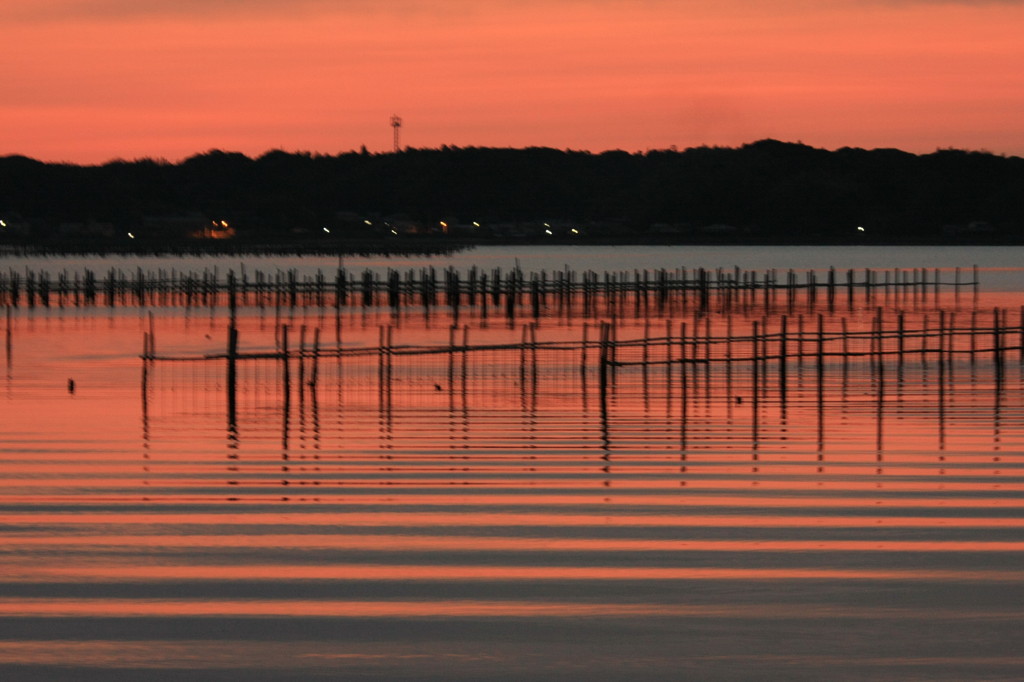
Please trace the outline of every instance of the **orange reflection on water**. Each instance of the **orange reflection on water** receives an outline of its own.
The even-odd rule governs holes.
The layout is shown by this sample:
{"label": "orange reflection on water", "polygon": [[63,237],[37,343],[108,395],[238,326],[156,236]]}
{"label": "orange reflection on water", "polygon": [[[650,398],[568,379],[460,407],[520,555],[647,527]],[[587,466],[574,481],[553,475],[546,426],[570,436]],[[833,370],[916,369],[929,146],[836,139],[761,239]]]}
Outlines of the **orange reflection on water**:
{"label": "orange reflection on water", "polygon": [[[817,509],[895,509],[918,508],[971,509],[1024,509],[1024,500],[1017,496],[1001,497],[990,494],[983,497],[958,497],[950,495],[925,498],[894,497],[887,495],[850,497],[832,495],[818,488],[819,494],[795,496],[748,491],[745,495],[686,494],[634,495],[609,491],[601,495],[591,495],[526,492],[519,494],[482,493],[455,496],[424,493],[400,496],[365,494],[330,500],[347,508],[363,506],[413,507],[454,506],[472,508],[483,506],[522,507],[545,506],[570,506],[622,508],[634,507],[657,508],[662,507],[705,508],[713,511],[716,507],[803,508],[811,506]],[[130,516],[120,513],[92,513],[84,503],[74,514],[44,512],[32,513],[31,517],[46,523],[150,523],[161,519],[168,521],[182,518],[178,513],[131,512]],[[275,520],[280,517],[317,525],[337,522],[337,514],[328,512],[300,513],[285,511],[283,506],[279,511],[244,514],[229,512],[214,514],[188,514],[189,523],[210,523],[209,515],[226,523],[251,522],[265,522],[267,513]],[[26,515],[0,513],[0,522],[24,522]],[[181,499],[162,498],[149,503],[181,505]]]}
{"label": "orange reflection on water", "polygon": [[732,615],[739,618],[745,610],[727,607],[703,606],[680,606],[656,604],[624,604],[557,602],[449,600],[443,601],[342,601],[320,600],[155,600],[139,601],[101,600],[25,599],[14,601],[0,600],[0,615],[8,617],[75,617],[208,616],[228,615],[233,616],[354,617],[547,617],[675,615]]}
{"label": "orange reflection on water", "polygon": [[146,547],[175,548],[218,548],[313,549],[334,549],[423,552],[436,551],[523,551],[534,552],[557,551],[588,552],[652,551],[753,552],[1024,552],[1024,541],[906,540],[784,540],[762,539],[722,540],[695,539],[691,540],[553,537],[547,538],[525,537],[426,535],[298,534],[261,534],[255,535],[82,535],[51,537],[0,536],[0,542],[6,551],[83,548],[94,549],[138,549]]}
{"label": "orange reflection on water", "polygon": [[199,663],[203,669],[221,670],[234,668],[285,669],[300,669],[323,666],[325,661],[336,663],[343,661],[354,663],[375,662],[393,663],[419,659],[455,658],[456,654],[425,651],[412,642],[405,647],[388,644],[330,640],[255,641],[220,639],[214,641],[189,639],[116,641],[91,639],[87,640],[63,640],[58,643],[51,640],[0,641],[0,664],[35,665],[79,665],[89,667],[149,669],[160,668],[192,669]]}
{"label": "orange reflection on water", "polygon": [[28,516],[0,515],[0,522],[24,524],[27,519],[36,524],[128,524],[179,525],[266,524],[327,525],[339,527],[403,527],[488,526],[521,527],[580,526],[757,527],[932,528],[1024,528],[1024,518],[935,516],[895,517],[843,516],[817,514],[805,516],[731,514],[719,516],[708,515],[624,514],[611,510],[606,514],[503,513],[481,512],[469,507],[466,512],[353,512],[297,514],[293,513],[237,514],[196,513],[187,515],[138,513],[114,514],[42,514]]}
{"label": "orange reflection on water", "polygon": [[[420,678],[450,677],[453,663],[480,662],[479,676],[492,675],[496,665],[522,665],[523,653],[514,642],[449,642],[440,650],[431,643],[366,642],[334,639],[328,640],[251,641],[234,639],[202,640],[191,639],[118,641],[91,639],[55,642],[51,640],[0,641],[0,663],[22,665],[77,665],[95,668],[126,669],[192,669],[200,662],[204,670],[244,669],[249,675],[261,670],[289,669],[293,677],[296,672],[330,666],[335,679],[345,672],[337,666],[380,666],[380,679],[408,664],[414,665]],[[887,673],[923,665],[939,671],[962,666],[972,670],[991,665],[1017,670],[1024,665],[1024,656],[973,654],[962,656],[855,656],[856,664]],[[798,611],[773,604],[753,604],[747,610],[769,618],[827,618],[836,615],[821,605],[808,605]],[[867,609],[854,607],[843,611],[843,618],[899,620],[914,619],[922,614],[900,609]],[[823,669],[846,669],[853,660],[848,656],[829,654],[803,654],[796,663],[804,671],[808,665]],[[675,608],[675,613],[644,614],[664,616],[742,618],[736,609],[724,607]],[[795,665],[792,654],[754,653],[732,653],[730,657],[762,669],[765,664]],[[699,666],[710,666],[720,662],[721,655],[713,651],[703,655],[687,652],[686,662]],[[574,661],[566,664],[566,674],[579,671]],[[928,616],[950,617],[950,613],[928,611]],[[971,619],[983,614],[967,612],[958,615]],[[624,615],[610,611],[603,616]],[[678,664],[672,664],[673,671],[678,671]],[[561,641],[551,646],[562,647]],[[995,620],[989,613],[986,620]]]}
{"label": "orange reflection on water", "polygon": [[[198,580],[245,580],[424,581],[480,580],[485,581],[571,581],[726,580],[749,581],[783,580],[988,581],[1012,582],[1024,579],[1024,571],[813,568],[801,567],[768,568],[613,566],[557,566],[386,564],[345,564],[315,565],[281,564],[253,565],[247,564],[242,566],[144,565],[89,565],[75,566],[55,565],[37,566],[21,576],[21,581],[63,578],[77,580],[109,581]],[[17,577],[12,565],[6,569],[11,580]]]}
{"label": "orange reflection on water", "polygon": [[7,617],[82,617],[222,616],[241,617],[247,616],[392,618],[471,617],[577,618],[582,617],[692,617],[758,619],[793,618],[809,619],[832,618],[905,619],[913,620],[925,617],[971,620],[1014,621],[1018,615],[1012,608],[1004,611],[959,609],[838,606],[814,604],[789,605],[785,604],[700,605],[661,603],[619,603],[509,600],[504,601],[460,600],[431,601],[241,600],[152,600],[24,599],[15,601],[0,599],[0,615]]}

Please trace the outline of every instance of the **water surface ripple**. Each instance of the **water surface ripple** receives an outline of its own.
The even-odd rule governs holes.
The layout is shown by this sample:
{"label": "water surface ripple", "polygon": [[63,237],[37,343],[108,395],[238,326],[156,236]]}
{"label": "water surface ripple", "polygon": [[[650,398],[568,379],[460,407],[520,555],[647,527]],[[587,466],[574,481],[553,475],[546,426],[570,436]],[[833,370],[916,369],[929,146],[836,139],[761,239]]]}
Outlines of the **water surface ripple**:
{"label": "water surface ripple", "polygon": [[[157,355],[184,357],[223,353],[228,339],[226,309],[16,310],[0,393],[3,436],[0,453],[0,667],[3,679],[363,679],[1018,679],[1024,670],[1024,561],[1024,381],[1018,349],[1002,360],[962,345],[940,355],[830,357],[819,368],[808,311],[808,354],[789,361],[683,363],[683,332],[721,337],[745,335],[755,321],[776,330],[779,311],[617,320],[617,339],[638,341],[621,349],[609,379],[573,340],[597,338],[597,320],[539,319],[534,329],[464,316],[472,344],[510,344],[509,348],[407,355],[374,353],[385,325],[393,327],[392,347],[451,344],[451,320],[366,311],[336,319],[334,309],[239,309],[236,320],[242,352],[273,352],[282,329],[321,331],[320,347],[352,349],[350,354],[240,360],[231,378],[224,360],[142,361],[142,335],[154,331]],[[859,306],[827,317],[830,330],[868,328],[877,310]],[[937,312],[906,306],[906,324]],[[972,303],[958,302],[957,319],[969,319]],[[739,357],[755,346],[740,342],[728,351]],[[518,346],[532,332],[539,345]]]}

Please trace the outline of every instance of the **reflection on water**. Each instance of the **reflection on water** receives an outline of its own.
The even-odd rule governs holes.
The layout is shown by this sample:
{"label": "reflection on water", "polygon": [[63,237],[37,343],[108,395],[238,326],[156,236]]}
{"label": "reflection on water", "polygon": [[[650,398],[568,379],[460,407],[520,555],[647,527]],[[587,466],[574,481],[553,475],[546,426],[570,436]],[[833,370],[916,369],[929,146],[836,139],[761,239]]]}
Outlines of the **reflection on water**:
{"label": "reflection on water", "polygon": [[339,314],[329,306],[238,308],[234,347],[226,309],[128,308],[15,311],[1,392],[0,666],[5,678],[146,676],[269,679],[307,677],[476,679],[571,678],[1012,679],[1024,669],[1018,610],[1024,596],[1024,401],[1019,312],[996,318],[990,301],[936,299],[838,307],[822,315],[801,305],[617,316],[614,329],[563,314],[512,324],[470,312],[458,320],[372,309]]}

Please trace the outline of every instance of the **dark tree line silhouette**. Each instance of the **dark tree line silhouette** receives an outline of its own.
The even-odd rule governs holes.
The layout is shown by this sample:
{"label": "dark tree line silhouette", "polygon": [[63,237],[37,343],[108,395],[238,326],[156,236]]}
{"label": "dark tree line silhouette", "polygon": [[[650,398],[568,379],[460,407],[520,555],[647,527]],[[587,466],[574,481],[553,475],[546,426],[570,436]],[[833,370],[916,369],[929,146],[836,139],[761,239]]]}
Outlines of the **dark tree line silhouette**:
{"label": "dark tree line silhouette", "polygon": [[[381,226],[398,215],[424,239],[499,240],[543,238],[543,232],[527,229],[545,222],[576,225],[581,240],[770,243],[1024,243],[1024,158],[950,149],[919,155],[892,149],[820,149],[801,144],[765,140],[735,148],[705,147],[632,153],[617,151],[594,153],[546,148],[473,148],[407,149],[398,153],[372,154],[363,151],[329,155],[272,151],[257,158],[215,150],[174,163],[156,160],[113,161],[99,166],[44,163],[21,156],[0,157],[0,218],[8,225],[0,231],[0,241],[58,248],[124,240],[128,233],[151,244],[186,238],[158,219],[172,217],[230,222],[238,243],[273,244],[327,238],[340,242],[395,237]],[[450,225],[480,223],[478,231],[435,229],[443,222]]]}

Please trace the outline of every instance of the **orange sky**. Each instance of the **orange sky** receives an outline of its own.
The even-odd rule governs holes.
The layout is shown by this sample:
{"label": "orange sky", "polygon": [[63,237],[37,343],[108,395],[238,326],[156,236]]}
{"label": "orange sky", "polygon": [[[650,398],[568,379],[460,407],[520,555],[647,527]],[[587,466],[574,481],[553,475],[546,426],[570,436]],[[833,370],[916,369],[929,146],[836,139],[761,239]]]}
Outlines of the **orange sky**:
{"label": "orange sky", "polygon": [[768,137],[826,147],[897,147],[920,153],[951,146],[1024,156],[1024,1],[928,0],[438,0],[4,0],[0,9],[0,155],[19,153],[50,161],[96,163],[115,158],[155,157],[174,161],[215,147],[257,155],[272,148],[330,153],[358,149],[391,150],[390,114],[403,116],[402,143],[411,146],[546,146],[597,151],[740,144]]}

